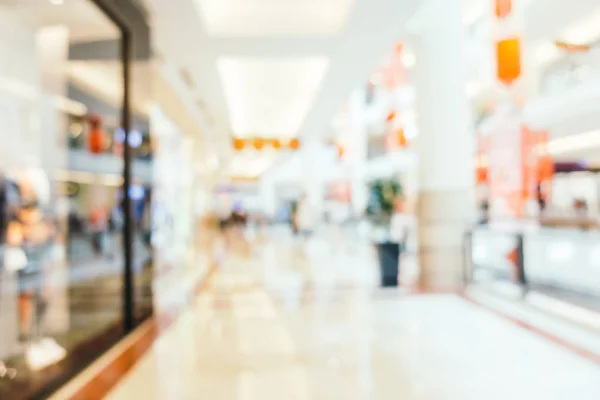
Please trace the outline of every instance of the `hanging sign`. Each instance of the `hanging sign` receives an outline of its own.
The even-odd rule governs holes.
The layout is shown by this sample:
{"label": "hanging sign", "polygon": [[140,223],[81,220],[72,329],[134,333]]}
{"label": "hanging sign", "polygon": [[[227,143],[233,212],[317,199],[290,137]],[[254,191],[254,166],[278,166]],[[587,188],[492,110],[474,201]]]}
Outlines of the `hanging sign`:
{"label": "hanging sign", "polygon": [[513,6],[512,1],[513,0],[495,0],[495,14],[498,19],[503,19],[507,17],[511,14]]}

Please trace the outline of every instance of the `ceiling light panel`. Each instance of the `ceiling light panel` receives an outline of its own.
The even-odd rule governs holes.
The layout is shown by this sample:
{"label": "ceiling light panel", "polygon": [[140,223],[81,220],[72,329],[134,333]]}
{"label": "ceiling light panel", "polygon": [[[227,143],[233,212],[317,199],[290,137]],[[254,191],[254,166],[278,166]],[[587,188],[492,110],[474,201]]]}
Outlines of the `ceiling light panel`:
{"label": "ceiling light panel", "polygon": [[354,0],[195,0],[202,20],[207,33],[212,36],[261,36],[284,35],[325,35],[338,33],[344,26]]}
{"label": "ceiling light panel", "polygon": [[228,107],[230,121],[234,135],[238,137],[247,137],[254,136],[287,138],[296,136],[314,100],[321,82],[329,66],[329,59],[325,57],[315,57],[279,59],[229,58],[225,57],[217,59],[217,66]]}
{"label": "ceiling light panel", "polygon": [[561,38],[561,39],[578,44],[587,44],[596,40],[597,40],[600,35],[600,9],[597,9],[589,14],[566,29]]}

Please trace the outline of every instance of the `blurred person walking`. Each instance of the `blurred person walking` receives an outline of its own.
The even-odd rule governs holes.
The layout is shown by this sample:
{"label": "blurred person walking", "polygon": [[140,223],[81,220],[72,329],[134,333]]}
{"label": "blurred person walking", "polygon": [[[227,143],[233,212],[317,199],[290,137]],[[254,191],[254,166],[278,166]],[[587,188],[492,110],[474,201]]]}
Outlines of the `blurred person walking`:
{"label": "blurred person walking", "polygon": [[306,254],[307,252],[308,241],[313,234],[316,226],[316,218],[315,211],[306,195],[302,195],[297,204],[293,219],[297,236],[299,236],[303,253]]}
{"label": "blurred person walking", "polygon": [[104,206],[99,205],[92,208],[89,219],[89,224],[88,228],[91,236],[91,242],[94,253],[98,257],[103,255],[104,251],[104,247],[105,234],[108,227],[108,216]]}

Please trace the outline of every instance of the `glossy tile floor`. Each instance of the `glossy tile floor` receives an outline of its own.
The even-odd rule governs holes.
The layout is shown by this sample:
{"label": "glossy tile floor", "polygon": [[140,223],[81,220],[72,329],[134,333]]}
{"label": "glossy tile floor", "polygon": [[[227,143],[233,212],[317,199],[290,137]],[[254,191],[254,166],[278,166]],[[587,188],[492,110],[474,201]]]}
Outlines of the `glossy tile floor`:
{"label": "glossy tile floor", "polygon": [[331,244],[315,238],[303,252],[289,240],[280,238],[259,245],[250,256],[230,255],[195,302],[155,343],[153,348],[107,397],[111,400],[141,399],[238,400],[408,400],[416,399],[465,400],[565,399],[600,400],[600,367],[537,335],[453,295],[429,295],[407,296],[396,290],[380,290],[375,287],[376,272],[371,248],[356,242]]}

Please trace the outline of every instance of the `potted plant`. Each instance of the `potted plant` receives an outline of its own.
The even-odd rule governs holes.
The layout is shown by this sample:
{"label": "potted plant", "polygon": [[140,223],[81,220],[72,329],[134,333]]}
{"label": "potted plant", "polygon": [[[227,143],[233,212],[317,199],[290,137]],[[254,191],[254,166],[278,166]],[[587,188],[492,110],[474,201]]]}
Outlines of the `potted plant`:
{"label": "potted plant", "polygon": [[378,255],[381,280],[381,285],[384,287],[398,286],[400,243],[391,239],[391,221],[394,214],[397,201],[402,195],[402,189],[400,184],[394,179],[386,179],[373,182],[370,186],[369,200],[367,208],[367,215],[370,221],[372,227],[373,239]]}

